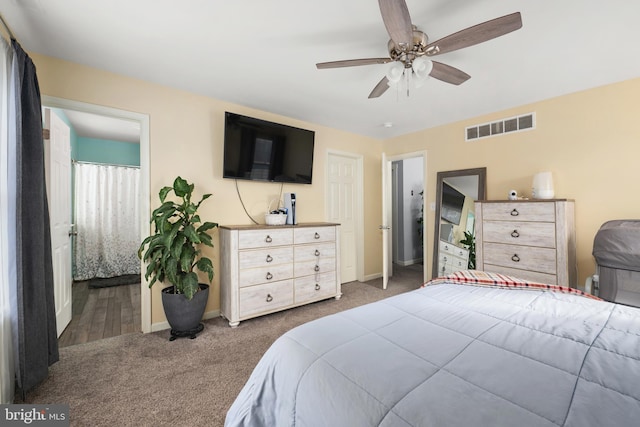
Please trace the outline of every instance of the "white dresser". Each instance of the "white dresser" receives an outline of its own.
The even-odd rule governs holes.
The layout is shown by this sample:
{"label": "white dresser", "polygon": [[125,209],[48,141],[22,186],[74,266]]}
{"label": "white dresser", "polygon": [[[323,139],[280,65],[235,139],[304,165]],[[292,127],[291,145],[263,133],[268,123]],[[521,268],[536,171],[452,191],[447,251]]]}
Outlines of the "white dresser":
{"label": "white dresser", "polygon": [[574,202],[570,200],[554,200],[500,201],[476,201],[476,269],[509,275],[527,280],[569,287],[577,287],[577,269],[575,235]]}
{"label": "white dresser", "polygon": [[442,240],[439,241],[438,265],[438,276],[442,276],[450,274],[457,271],[468,269],[469,254],[469,250],[452,244],[452,243]]}
{"label": "white dresser", "polygon": [[230,326],[235,327],[243,320],[333,297],[339,299],[341,295],[340,276],[339,225],[331,223],[310,223],[297,225],[271,226],[220,226],[220,264],[221,307],[220,314],[228,320]]}

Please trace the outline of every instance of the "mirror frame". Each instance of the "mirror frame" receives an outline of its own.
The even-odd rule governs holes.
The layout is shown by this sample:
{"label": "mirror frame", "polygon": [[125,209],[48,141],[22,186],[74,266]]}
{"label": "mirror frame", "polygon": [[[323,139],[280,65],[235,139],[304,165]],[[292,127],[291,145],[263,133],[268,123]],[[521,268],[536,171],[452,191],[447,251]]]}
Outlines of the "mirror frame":
{"label": "mirror frame", "polygon": [[479,168],[475,168],[437,172],[436,196],[435,213],[433,244],[432,267],[432,278],[437,277],[438,268],[439,250],[440,231],[441,219],[442,187],[443,181],[447,178],[465,176],[478,176],[478,200],[484,200],[486,196],[486,167]]}

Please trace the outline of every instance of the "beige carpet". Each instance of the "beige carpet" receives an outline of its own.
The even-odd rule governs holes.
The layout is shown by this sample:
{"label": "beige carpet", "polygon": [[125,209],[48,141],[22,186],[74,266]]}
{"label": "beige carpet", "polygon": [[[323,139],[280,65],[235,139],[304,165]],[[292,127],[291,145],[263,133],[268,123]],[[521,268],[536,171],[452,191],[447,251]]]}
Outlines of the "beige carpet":
{"label": "beige carpet", "polygon": [[49,378],[28,395],[25,403],[44,404],[70,404],[71,426],[222,426],[226,412],[262,355],[275,339],[291,328],[310,320],[417,288],[422,284],[422,272],[415,267],[397,270],[386,291],[381,290],[381,280],[365,283],[353,282],[342,285],[343,297],[339,300],[332,299],[242,322],[237,328],[231,329],[223,318],[206,320],[204,331],[195,339],[179,339],[172,342],[168,341],[168,331],[146,334],[130,334],[60,349],[60,361],[51,367]]}

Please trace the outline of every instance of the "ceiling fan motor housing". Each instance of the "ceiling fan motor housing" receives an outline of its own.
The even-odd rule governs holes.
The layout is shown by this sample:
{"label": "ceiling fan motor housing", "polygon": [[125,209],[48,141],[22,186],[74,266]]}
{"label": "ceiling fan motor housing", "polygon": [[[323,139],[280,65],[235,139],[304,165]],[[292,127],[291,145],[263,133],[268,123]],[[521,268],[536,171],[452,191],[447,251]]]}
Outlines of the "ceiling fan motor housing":
{"label": "ceiling fan motor housing", "polygon": [[426,48],[428,44],[428,37],[424,32],[417,30],[414,25],[413,32],[413,45],[409,48],[405,45],[398,45],[392,40],[388,40],[388,47],[389,55],[392,60],[402,62],[407,68],[411,67],[413,60],[418,57],[428,54],[428,50]]}

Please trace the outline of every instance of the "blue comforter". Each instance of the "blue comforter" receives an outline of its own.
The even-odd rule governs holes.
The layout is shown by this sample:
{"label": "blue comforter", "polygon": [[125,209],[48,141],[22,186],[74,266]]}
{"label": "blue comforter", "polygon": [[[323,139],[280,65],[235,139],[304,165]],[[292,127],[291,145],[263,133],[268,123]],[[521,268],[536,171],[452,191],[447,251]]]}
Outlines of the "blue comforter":
{"label": "blue comforter", "polygon": [[589,299],[582,296],[543,290],[509,289],[440,283],[316,320],[295,328],[279,338],[265,354],[227,414],[226,426],[280,427],[285,426],[509,426],[640,426],[640,309]]}

